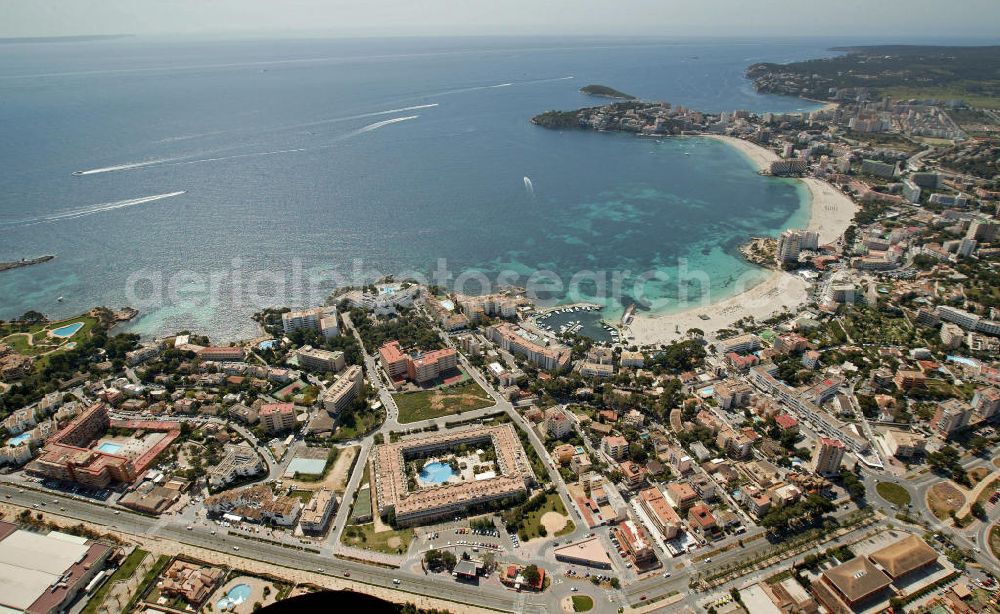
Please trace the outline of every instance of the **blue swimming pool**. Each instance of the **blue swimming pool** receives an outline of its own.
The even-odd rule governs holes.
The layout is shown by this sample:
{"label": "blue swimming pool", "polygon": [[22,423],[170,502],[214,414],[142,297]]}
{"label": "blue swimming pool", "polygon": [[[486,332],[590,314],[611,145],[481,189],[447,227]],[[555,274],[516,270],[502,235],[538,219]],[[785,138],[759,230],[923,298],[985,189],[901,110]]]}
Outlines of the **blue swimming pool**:
{"label": "blue swimming pool", "polygon": [[79,331],[84,326],[84,322],[74,322],[74,323],[66,325],[56,329],[51,330],[50,333],[53,337],[63,338],[67,338],[71,337]]}
{"label": "blue swimming pool", "polygon": [[122,449],[122,445],[110,442],[106,442],[98,445],[98,450],[110,454],[116,454]]}
{"label": "blue swimming pool", "polygon": [[276,344],[276,340],[269,340],[263,341],[258,344],[258,348],[261,350],[268,350],[273,348]]}
{"label": "blue swimming pool", "polygon": [[225,611],[233,606],[242,604],[250,598],[251,592],[251,586],[241,583],[236,585],[227,592],[226,596],[217,601],[216,606],[220,611]]}
{"label": "blue swimming pool", "polygon": [[14,447],[18,446],[27,441],[31,437],[30,433],[23,433],[9,439],[7,443],[9,446]]}
{"label": "blue swimming pool", "polygon": [[439,484],[443,483],[455,475],[454,471],[448,463],[440,462],[433,462],[428,464],[420,471],[419,476],[422,481],[426,483]]}

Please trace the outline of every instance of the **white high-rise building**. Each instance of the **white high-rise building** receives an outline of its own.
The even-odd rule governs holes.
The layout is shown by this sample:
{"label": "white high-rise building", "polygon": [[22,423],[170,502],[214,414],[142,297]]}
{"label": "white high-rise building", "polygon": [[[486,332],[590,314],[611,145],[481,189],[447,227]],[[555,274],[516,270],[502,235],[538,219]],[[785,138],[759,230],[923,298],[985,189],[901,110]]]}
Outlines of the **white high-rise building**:
{"label": "white high-rise building", "polygon": [[797,261],[799,254],[802,250],[817,251],[819,246],[819,236],[816,231],[790,229],[785,231],[779,236],[776,253],[776,256],[779,263],[793,262]]}
{"label": "white high-rise building", "polygon": [[812,462],[814,472],[820,475],[831,475],[839,473],[840,468],[845,451],[845,444],[839,440],[827,438],[821,438],[819,444]]}

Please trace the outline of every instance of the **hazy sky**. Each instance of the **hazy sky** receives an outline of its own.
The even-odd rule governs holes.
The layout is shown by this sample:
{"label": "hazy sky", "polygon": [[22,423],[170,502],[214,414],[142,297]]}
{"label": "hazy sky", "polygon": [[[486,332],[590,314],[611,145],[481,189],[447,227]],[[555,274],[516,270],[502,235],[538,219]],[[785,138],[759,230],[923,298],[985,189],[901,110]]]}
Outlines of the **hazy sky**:
{"label": "hazy sky", "polygon": [[0,37],[47,36],[95,34],[155,34],[327,32],[360,35],[567,34],[735,36],[774,35],[906,38],[970,36],[995,38],[1000,20],[1000,0],[287,0],[0,0]]}

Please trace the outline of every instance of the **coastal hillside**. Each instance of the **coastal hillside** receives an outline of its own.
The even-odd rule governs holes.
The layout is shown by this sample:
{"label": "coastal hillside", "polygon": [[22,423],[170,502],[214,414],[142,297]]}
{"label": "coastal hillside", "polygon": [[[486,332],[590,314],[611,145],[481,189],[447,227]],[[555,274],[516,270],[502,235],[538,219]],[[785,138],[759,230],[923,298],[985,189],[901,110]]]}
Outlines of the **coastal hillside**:
{"label": "coastal hillside", "polygon": [[580,92],[587,95],[598,97],[609,98],[623,100],[635,100],[636,97],[604,85],[592,84],[580,88]]}
{"label": "coastal hillside", "polygon": [[881,45],[877,46],[839,47],[832,50],[844,52],[841,56],[785,64],[761,63],[751,65],[745,72],[759,92],[824,100],[853,97],[867,91],[870,97],[888,96],[897,99],[919,99],[962,100],[973,106],[1000,108],[1000,46],[957,47],[937,46]]}

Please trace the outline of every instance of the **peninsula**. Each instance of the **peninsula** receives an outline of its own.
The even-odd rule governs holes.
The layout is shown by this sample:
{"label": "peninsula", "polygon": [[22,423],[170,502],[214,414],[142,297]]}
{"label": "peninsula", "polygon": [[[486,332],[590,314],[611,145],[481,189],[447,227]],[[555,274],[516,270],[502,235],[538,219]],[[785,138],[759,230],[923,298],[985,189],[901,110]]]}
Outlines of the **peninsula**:
{"label": "peninsula", "polygon": [[18,261],[0,262],[0,271],[4,271],[43,263],[51,260],[56,257],[53,255],[45,255],[40,257],[28,259],[22,259]]}
{"label": "peninsula", "polygon": [[591,96],[624,100],[635,100],[636,97],[604,85],[591,84],[580,88],[580,92]]}
{"label": "peninsula", "polygon": [[[532,118],[532,123],[550,129],[575,129],[634,133],[639,136],[698,137],[720,141],[736,149],[763,175],[798,177],[806,188],[810,207],[809,223],[798,232],[816,236],[817,246],[837,244],[851,224],[857,208],[852,199],[826,181],[827,174],[824,170],[807,177],[809,166],[805,159],[793,158],[795,147],[784,147],[784,138],[797,139],[797,132],[806,127],[806,119],[799,114],[781,116],[770,114],[760,116],[744,111],[730,113],[708,114],[663,102],[628,101],[570,111],[550,111]],[[674,313],[638,314],[630,320],[630,331],[638,343],[667,343],[684,338],[687,330],[696,328],[710,334],[729,329],[736,322],[748,317],[761,321],[796,308],[808,299],[808,284],[802,277],[780,270],[785,263],[776,260],[771,271],[763,271],[739,283],[740,290],[733,296]],[[755,251],[746,243],[740,254],[755,264],[766,266],[758,256],[768,250],[761,243]],[[806,153],[807,159],[826,149],[817,142],[816,149]],[[782,156],[773,149],[777,143],[782,143]]]}
{"label": "peninsula", "polygon": [[972,105],[995,109],[1000,107],[1000,46],[945,46],[879,45],[832,48],[842,54],[835,57],[782,64],[760,63],[751,65],[746,72],[757,91],[773,94],[797,96],[815,100],[842,100],[875,99],[884,96],[900,99],[911,98],[955,101],[962,100]]}

